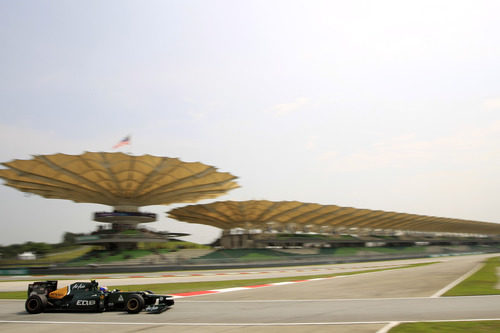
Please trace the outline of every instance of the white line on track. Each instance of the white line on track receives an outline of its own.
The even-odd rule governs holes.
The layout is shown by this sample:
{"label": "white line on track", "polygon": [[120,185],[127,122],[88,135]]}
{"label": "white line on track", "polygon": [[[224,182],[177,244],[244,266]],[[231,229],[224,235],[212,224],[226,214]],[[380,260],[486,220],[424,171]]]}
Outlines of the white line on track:
{"label": "white line on track", "polygon": [[[250,290],[255,289],[256,286],[241,286],[243,287],[209,290],[191,293],[190,292],[188,296],[184,293],[176,294],[172,294],[174,299],[179,299],[189,297],[194,297],[201,296],[212,295],[216,293],[236,291],[246,290]],[[299,283],[324,280],[331,279],[335,279],[352,277],[356,277],[364,275],[379,272],[377,271],[373,272],[363,272],[358,274],[346,275],[336,275],[328,277],[322,278],[317,278],[292,281],[279,282],[260,285],[257,287],[268,287],[284,285]]]}
{"label": "white line on track", "polygon": [[[64,321],[27,321],[5,320],[0,320],[0,323],[27,324],[65,324],[74,325],[78,324],[91,325],[135,325],[158,326],[294,326],[317,325],[344,325],[367,324],[386,324],[392,322],[384,321],[363,321],[341,322],[311,322],[289,323],[268,323],[191,323],[193,322],[185,323],[179,322],[175,323],[169,322],[160,323],[144,322],[145,323],[137,322],[110,322]],[[447,320],[432,320],[424,321],[420,320],[416,321],[401,321],[400,323],[434,322],[454,322],[477,321],[499,321],[500,318],[484,318],[480,319],[469,319]]]}
{"label": "white line on track", "polygon": [[221,293],[237,291],[243,290],[247,290],[250,288],[240,287],[235,287],[231,288],[217,289],[215,289],[210,291],[215,291]]}
{"label": "white line on track", "polygon": [[[484,265],[483,263],[479,263],[472,269],[457,279],[438,291],[431,296],[429,297],[432,298],[438,298],[451,289],[478,271]],[[382,328],[375,333],[387,333],[393,328],[399,325],[402,322],[390,322]],[[467,296],[470,297],[472,296]]]}
{"label": "white line on track", "polygon": [[[394,300],[409,300],[428,299],[431,297],[396,297],[392,298],[358,298],[318,299],[289,299],[267,300],[204,300],[182,299],[182,302],[199,303],[262,303],[285,302],[321,302],[344,301],[371,301]],[[482,298],[487,297],[495,298],[496,297],[500,297],[499,295],[479,295],[475,296],[456,296],[446,297],[446,299],[459,298],[466,298],[468,299],[478,297]]]}
{"label": "white line on track", "polygon": [[481,263],[478,263],[474,268],[446,286],[431,296],[429,297],[434,298],[436,298],[441,296],[448,291],[475,273],[485,264]]}
{"label": "white line on track", "polygon": [[390,322],[390,323],[386,325],[377,331],[376,333],[387,333],[393,328],[399,325],[402,322]]}
{"label": "white line on track", "polygon": [[278,282],[276,283],[272,284],[275,286],[285,285],[294,284],[294,282]]}

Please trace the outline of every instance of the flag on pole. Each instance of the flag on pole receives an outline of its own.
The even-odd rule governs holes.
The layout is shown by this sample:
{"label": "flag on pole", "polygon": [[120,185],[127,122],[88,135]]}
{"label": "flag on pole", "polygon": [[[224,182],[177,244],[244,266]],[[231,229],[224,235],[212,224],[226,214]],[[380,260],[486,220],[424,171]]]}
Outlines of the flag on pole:
{"label": "flag on pole", "polygon": [[114,144],[113,149],[116,149],[120,147],[125,145],[129,145],[130,143],[130,136],[127,136],[119,142],[115,145]]}

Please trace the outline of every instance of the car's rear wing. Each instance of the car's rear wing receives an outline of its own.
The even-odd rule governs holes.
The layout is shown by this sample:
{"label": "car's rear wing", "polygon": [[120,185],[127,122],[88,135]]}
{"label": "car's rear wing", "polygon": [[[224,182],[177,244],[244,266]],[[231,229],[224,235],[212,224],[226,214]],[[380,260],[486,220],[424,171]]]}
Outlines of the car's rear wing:
{"label": "car's rear wing", "polygon": [[39,281],[28,285],[28,297],[34,294],[40,294],[47,295],[51,292],[57,289],[57,285],[58,281]]}

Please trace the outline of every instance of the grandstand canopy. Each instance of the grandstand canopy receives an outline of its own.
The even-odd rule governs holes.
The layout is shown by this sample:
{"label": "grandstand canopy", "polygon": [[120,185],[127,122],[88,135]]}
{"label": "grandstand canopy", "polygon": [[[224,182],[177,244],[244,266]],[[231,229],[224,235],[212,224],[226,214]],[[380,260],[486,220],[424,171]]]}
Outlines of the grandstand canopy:
{"label": "grandstand canopy", "polygon": [[312,227],[354,228],[381,229],[433,232],[468,233],[477,234],[500,234],[500,224],[457,219],[383,211],[378,210],[360,209],[349,207],[342,207],[334,205],[323,205],[312,203],[305,203],[294,201],[283,201],[277,202],[262,200],[252,200],[248,201],[223,201],[206,204],[191,205],[174,209],[168,212],[168,217],[181,221],[210,225],[221,229],[244,228],[264,228],[271,223],[284,224],[294,223],[296,227]]}
{"label": "grandstand canopy", "polygon": [[0,169],[0,178],[6,179],[6,185],[24,192],[36,194],[46,198],[68,199],[77,202],[95,203],[113,206],[130,206],[134,207],[194,202],[202,199],[215,198],[238,186],[233,175],[219,172],[215,167],[196,162],[184,162],[176,158],[160,157],[150,155],[134,156],[124,153],[86,152],[80,155],[57,154],[49,155],[38,155],[29,160],[15,160],[2,164],[7,169]]}

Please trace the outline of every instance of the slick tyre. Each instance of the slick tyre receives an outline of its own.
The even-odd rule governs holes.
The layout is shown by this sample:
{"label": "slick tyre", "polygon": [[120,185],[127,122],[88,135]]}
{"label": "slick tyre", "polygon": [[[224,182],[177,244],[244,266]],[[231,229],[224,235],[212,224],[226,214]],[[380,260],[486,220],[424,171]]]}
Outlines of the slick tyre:
{"label": "slick tyre", "polygon": [[126,306],[126,310],[128,313],[135,314],[140,312],[144,307],[144,300],[142,296],[137,294],[132,294],[127,301]]}
{"label": "slick tyre", "polygon": [[45,310],[47,303],[47,298],[43,295],[32,295],[26,300],[25,307],[26,311],[31,314],[35,314],[43,312]]}

